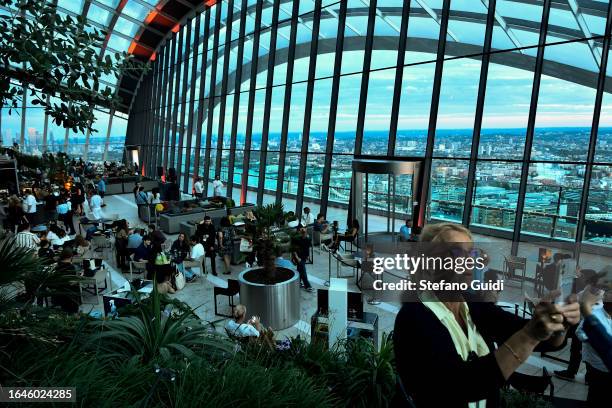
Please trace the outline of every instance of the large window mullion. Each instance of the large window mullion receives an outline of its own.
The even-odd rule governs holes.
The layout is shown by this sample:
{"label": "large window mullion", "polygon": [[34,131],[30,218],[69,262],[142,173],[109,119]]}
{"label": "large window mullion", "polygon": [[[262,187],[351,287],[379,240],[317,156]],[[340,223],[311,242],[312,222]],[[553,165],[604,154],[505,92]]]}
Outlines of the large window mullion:
{"label": "large window mullion", "polygon": [[199,170],[201,146],[201,136],[204,111],[206,104],[204,99],[206,83],[207,57],[208,51],[208,41],[210,25],[210,8],[207,8],[204,24],[204,33],[202,39],[203,48],[201,64],[200,87],[198,101],[198,106],[196,124],[196,144],[194,158],[194,180],[199,174]]}
{"label": "large window mullion", "polygon": [[320,212],[324,214],[327,212],[329,190],[331,167],[333,147],[335,137],[336,121],[341,69],[344,44],[344,37],[347,9],[347,2],[341,1],[338,16],[338,24],[332,85],[330,103],[330,110],[327,135],[325,156],[324,161],[324,166],[322,178],[321,201]]}
{"label": "large window mullion", "polygon": [[402,90],[402,86],[405,58],[410,10],[411,4],[411,0],[405,0],[402,11],[402,17],[399,37],[398,52],[396,65],[396,69],[390,123],[388,148],[387,155],[392,157],[395,153],[395,148],[398,124],[399,113]]}
{"label": "large window mullion", "polygon": [[216,90],[217,90],[216,83],[217,61],[218,56],[219,36],[222,6],[219,1],[215,6],[216,8],[214,34],[212,55],[211,62],[211,74],[208,98],[207,125],[205,151],[205,158],[203,174],[204,190],[204,195],[208,196],[208,187],[210,175],[211,155],[211,149],[213,125]]}
{"label": "large window mullion", "polygon": [[495,20],[496,0],[489,0],[484,41],[479,84],[471,148],[467,182],[466,186],[465,203],[462,220],[463,225],[469,226],[472,209],[473,195],[476,168],[482,122],[490,58],[491,45]]}
{"label": "large window mullion", "polygon": [[309,67],[304,112],[304,118],[302,134],[302,141],[300,153],[300,165],[298,174],[298,187],[296,197],[296,213],[301,215],[302,209],[306,175],[307,159],[311,122],[312,107],[314,92],[318,43],[320,25],[320,21],[322,5],[322,0],[315,0],[315,6],[313,16],[313,21],[312,34],[310,46]]}
{"label": "large window mullion", "polygon": [[253,36],[253,48],[251,64],[250,81],[247,115],[247,119],[245,139],[245,146],[243,158],[243,162],[241,182],[241,205],[246,202],[248,186],[248,178],[252,135],[255,97],[257,70],[260,36],[262,8],[263,6],[262,1],[258,1],[256,7],[255,26]]}
{"label": "large window mullion", "polygon": [[185,133],[187,139],[186,144],[185,171],[183,175],[183,190],[186,194],[191,192],[186,190],[189,184],[189,180],[191,161],[192,137],[194,121],[194,112],[196,95],[195,94],[196,77],[197,73],[198,50],[200,42],[200,35],[199,37],[200,30],[201,16],[199,13],[196,17],[194,32],[194,43],[192,47],[192,55],[190,93],[190,97],[187,121],[187,129]]}
{"label": "large window mullion", "polygon": [[[176,148],[177,142],[176,138],[177,134],[178,111],[180,107],[179,102],[181,79],[183,52],[184,31],[180,30],[178,34],[178,42],[177,46],[178,50],[177,56],[175,64],[174,95],[172,101],[173,110],[172,119],[171,133],[169,138],[170,142],[168,149],[170,150],[169,163],[169,167],[174,168]],[[175,174],[178,174],[178,169],[175,168]]]}
{"label": "large window mullion", "polygon": [[228,4],[227,21],[225,29],[224,59],[223,66],[222,79],[220,103],[219,118],[217,137],[217,150],[215,172],[215,176],[221,176],[221,172],[224,134],[228,81],[230,57],[231,39],[233,19],[234,0],[228,0],[227,3]]}
{"label": "large window mullion", "polygon": [[546,39],[551,6],[551,0],[544,0],[539,39],[534,72],[533,86],[532,90],[525,142],[520,182],[518,196],[516,214],[514,222],[512,249],[512,255],[518,254],[518,246],[520,239],[522,223],[522,216],[524,211],[525,199],[531,157],[531,153],[535,128],[535,124],[544,57],[545,48],[544,46]]}
{"label": "large window mullion", "polygon": [[282,202],[283,186],[284,182],[286,155],[290,114],[291,110],[291,104],[292,88],[294,64],[298,22],[299,8],[299,1],[294,1],[293,4],[289,43],[288,49],[287,68],[285,84],[285,90],[283,108],[283,114],[281,128],[280,148],[278,168],[277,184],[275,201],[278,203]]}
{"label": "large window mullion", "polygon": [[234,172],[238,125],[240,101],[241,94],[242,72],[244,49],[245,32],[246,28],[247,4],[247,0],[242,0],[240,12],[240,21],[241,21],[238,39],[238,44],[235,75],[234,92],[233,107],[230,148],[228,170],[227,196],[232,197],[234,178]]}
{"label": "large window mullion", "polygon": [[[180,186],[182,177],[182,168],[184,152],[183,149],[185,133],[185,122],[187,99],[188,82],[187,80],[189,76],[189,56],[191,49],[191,22],[187,22],[184,42],[185,40],[185,55],[183,65],[182,85],[181,96],[181,111],[180,124],[178,127],[179,138],[178,143],[178,151],[176,171],[177,173],[177,182]],[[184,191],[186,184],[183,182],[183,191]],[[193,75],[191,79],[193,83]]]}
{"label": "large window mullion", "polygon": [[433,85],[427,136],[427,143],[423,167],[420,173],[418,182],[420,186],[421,195],[415,205],[414,211],[417,227],[421,227],[425,224],[426,210],[428,202],[433,152],[437,125],[437,118],[440,98],[440,94],[445,54],[449,15],[450,4],[450,0],[444,0],[441,16],[434,78]]}
{"label": "large window mullion", "polygon": [[173,104],[174,102],[172,98],[173,94],[172,92],[174,87],[174,74],[176,66],[176,46],[177,36],[174,35],[170,44],[171,49],[169,63],[169,82],[167,86],[166,112],[163,118],[165,125],[163,129],[163,165],[165,169],[168,169],[168,163],[170,143],[170,135],[172,127],[171,121]]}
{"label": "large window mullion", "polygon": [[260,152],[259,173],[257,196],[257,204],[262,206],[265,186],[267,154],[269,134],[269,125],[272,99],[273,87],[272,89],[276,52],[276,44],[278,29],[278,24],[280,0],[274,0],[272,13],[272,17],[270,39],[270,48],[268,54],[268,59],[265,102],[264,108],[262,132],[262,139]]}
{"label": "large window mullion", "polygon": [[586,212],[588,207],[588,200],[592,174],[595,157],[600,121],[602,104],[606,80],[607,67],[609,54],[609,50],[611,42],[610,33],[612,29],[612,3],[608,5],[605,33],[609,33],[603,39],[601,58],[594,106],[594,110],[587,156],[583,187],[581,193],[581,199],[578,214],[578,219],[576,233],[576,239],[579,244],[576,249],[575,258],[580,258],[580,249],[583,238],[584,232]]}
{"label": "large window mullion", "polygon": [[364,56],[361,83],[359,103],[356,130],[356,134],[354,152],[355,156],[361,154],[363,138],[365,117],[367,101],[371,62],[374,34],[374,30],[376,19],[376,14],[377,0],[370,0],[368,15],[368,22],[367,26]]}

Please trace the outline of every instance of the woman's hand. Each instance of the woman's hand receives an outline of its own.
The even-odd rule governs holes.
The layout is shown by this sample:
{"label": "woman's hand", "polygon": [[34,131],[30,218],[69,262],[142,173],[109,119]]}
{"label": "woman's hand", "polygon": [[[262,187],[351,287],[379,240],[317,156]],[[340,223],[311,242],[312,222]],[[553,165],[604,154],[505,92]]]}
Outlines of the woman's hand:
{"label": "woman's hand", "polygon": [[580,306],[577,301],[577,297],[574,293],[566,299],[565,305],[560,306],[564,318],[567,325],[572,326],[577,325],[579,322],[581,317]]}
{"label": "woman's hand", "polygon": [[561,332],[565,330],[562,306],[551,303],[547,301],[542,301],[535,306],[535,307],[532,319],[524,327],[525,332],[532,338],[538,341],[546,341],[556,332]]}

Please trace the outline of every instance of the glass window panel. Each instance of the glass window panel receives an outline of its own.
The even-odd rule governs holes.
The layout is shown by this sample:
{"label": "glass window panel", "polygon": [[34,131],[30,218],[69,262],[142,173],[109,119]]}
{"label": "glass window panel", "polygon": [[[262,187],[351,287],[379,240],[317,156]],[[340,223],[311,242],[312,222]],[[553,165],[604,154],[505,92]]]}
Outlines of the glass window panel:
{"label": "glass window panel", "polygon": [[469,162],[465,160],[432,160],[431,192],[429,214],[429,218],[457,222],[461,222],[463,214],[468,168]]}
{"label": "glass window panel", "polygon": [[287,144],[286,151],[301,152],[302,134],[304,120],[305,106],[307,83],[301,83],[292,85],[292,91],[290,104],[289,121],[289,125],[287,139]]}
{"label": "glass window panel", "polygon": [[58,6],[74,13],[75,14],[81,14],[83,6],[84,1],[82,0],[58,0],[57,4]]}
{"label": "glass window panel", "polygon": [[479,157],[502,159],[522,159],[531,98],[531,92],[533,84],[533,70],[535,62],[531,62],[531,69],[520,69],[504,65],[508,58],[516,58],[514,53],[504,53],[500,54],[492,54],[489,67],[483,114],[481,137],[479,148]]}
{"label": "glass window panel", "polygon": [[43,150],[43,143],[44,127],[45,113],[43,108],[28,108],[26,111],[25,134],[25,148],[27,152],[35,154],[41,154]]}
{"label": "glass window panel", "polygon": [[390,124],[392,102],[393,98],[396,69],[388,69],[386,70],[371,72],[369,82],[362,149],[362,154],[371,154],[386,155],[388,147],[388,136]]}
{"label": "glass window panel", "polygon": [[139,21],[143,21],[145,17],[148,13],[150,8],[143,5],[134,0],[129,0],[126,4],[122,10],[122,14],[123,13]]}
{"label": "glass window panel", "polygon": [[[129,37],[134,37],[140,27],[140,25],[132,22],[122,17],[119,17],[114,27],[114,30],[123,34]],[[122,50],[124,49],[119,49]]]}
{"label": "glass window panel", "polygon": [[131,41],[123,37],[122,37],[115,32],[111,34],[108,44],[108,48],[112,49],[113,50],[121,52],[123,51],[127,51],[131,43]]}
{"label": "glass window panel", "polygon": [[483,161],[477,163],[471,221],[471,225],[484,226],[494,229],[513,231],[518,197],[518,188],[520,181],[522,164],[518,163]]}
{"label": "glass window panel", "polygon": [[[360,92],[362,73],[349,75],[340,78],[338,102],[337,106],[336,123],[333,153],[353,153],[355,148],[355,141]],[[320,144],[325,150],[325,139]],[[372,138],[379,135],[375,134]]]}
{"label": "glass window panel", "polygon": [[[589,142],[595,96],[596,76],[591,77],[591,86],[579,85],[570,81],[542,74],[536,119],[532,155],[532,160],[575,161],[585,161]],[[564,49],[572,53],[572,48],[566,48],[569,44],[562,45],[550,46],[546,48],[545,57],[551,49]],[[543,69],[544,73],[548,72],[547,67],[550,62],[545,58]]]}
{"label": "glass window panel", "polygon": [[88,20],[98,23],[106,27],[108,27],[111,18],[113,13],[92,3],[89,8],[87,15]]}
{"label": "glass window panel", "polygon": [[472,133],[478,92],[481,64],[480,60],[467,59],[447,60],[444,65],[440,97],[434,151],[434,155],[449,157],[470,157]]}
{"label": "glass window panel", "polygon": [[593,166],[585,220],[585,227],[583,241],[608,246],[612,245],[612,189],[610,181],[612,178],[612,166]]}
{"label": "glass window panel", "polygon": [[311,123],[309,141],[308,152],[325,152],[329,120],[331,92],[332,78],[315,81],[314,87],[312,108],[311,115]]}
{"label": "glass window panel", "polygon": [[581,194],[584,178],[584,166],[570,165],[553,163],[534,163],[530,165],[521,231],[544,237],[564,238],[574,240],[576,233],[576,224],[581,198]]}
{"label": "glass window panel", "polygon": [[[404,68],[401,96],[400,102],[395,153],[400,156],[420,156],[424,155],[427,141],[427,134],[435,68],[435,63],[428,63],[419,65],[409,66]],[[426,56],[419,58],[428,58]]]}

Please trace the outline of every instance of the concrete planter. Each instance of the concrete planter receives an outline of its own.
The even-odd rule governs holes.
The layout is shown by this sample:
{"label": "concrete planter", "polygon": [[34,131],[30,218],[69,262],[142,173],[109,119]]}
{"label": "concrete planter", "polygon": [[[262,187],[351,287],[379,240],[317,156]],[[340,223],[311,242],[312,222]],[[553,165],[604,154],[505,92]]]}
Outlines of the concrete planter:
{"label": "concrete planter", "polygon": [[240,302],[247,307],[247,313],[249,317],[255,315],[260,317],[262,324],[266,327],[270,327],[275,330],[285,329],[292,326],[297,323],[300,317],[300,294],[299,275],[297,271],[292,269],[278,267],[292,272],[294,276],[283,282],[271,285],[262,284],[248,281],[244,276],[251,271],[260,267],[247,269],[240,273],[238,278],[240,286]]}

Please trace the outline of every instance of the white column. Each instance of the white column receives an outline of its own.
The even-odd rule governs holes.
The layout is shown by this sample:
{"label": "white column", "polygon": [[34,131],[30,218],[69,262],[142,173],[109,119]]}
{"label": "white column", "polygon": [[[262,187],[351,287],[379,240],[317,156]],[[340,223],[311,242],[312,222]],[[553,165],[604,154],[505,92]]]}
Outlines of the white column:
{"label": "white column", "polygon": [[347,302],[347,279],[332,278],[330,282],[329,291],[329,316],[329,324],[329,347],[330,349],[335,346],[338,342],[346,339],[347,335],[347,328],[348,324],[347,317],[347,311],[348,307]]}

